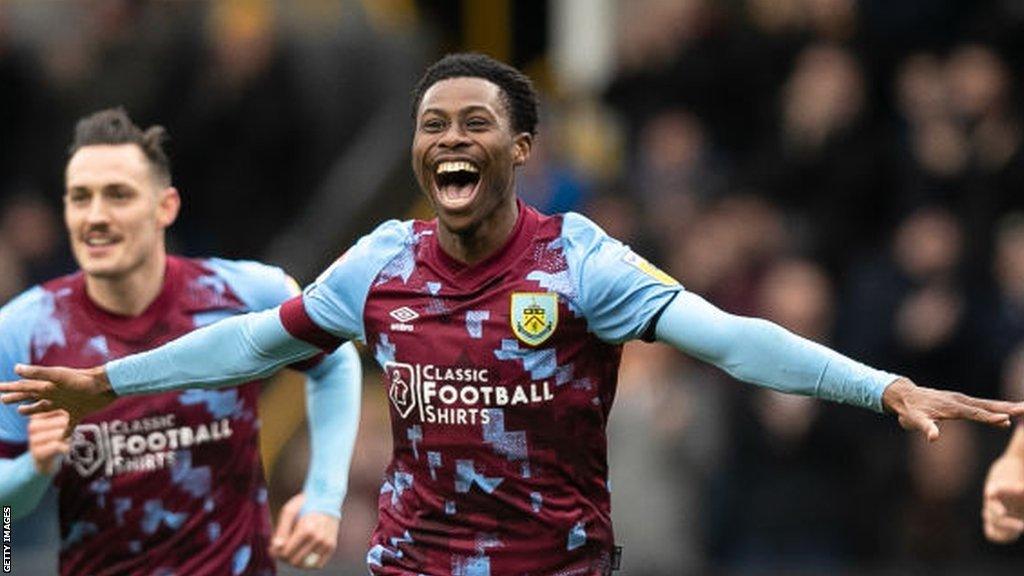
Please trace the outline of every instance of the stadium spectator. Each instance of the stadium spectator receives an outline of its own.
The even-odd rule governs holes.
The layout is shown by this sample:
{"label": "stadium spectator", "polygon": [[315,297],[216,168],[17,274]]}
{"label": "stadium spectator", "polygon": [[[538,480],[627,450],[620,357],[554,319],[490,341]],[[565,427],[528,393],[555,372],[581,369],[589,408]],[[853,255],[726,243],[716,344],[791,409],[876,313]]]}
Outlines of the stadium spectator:
{"label": "stadium spectator", "polygon": [[[305,568],[321,567],[333,553],[356,425],[361,384],[359,358],[350,345],[299,366],[309,374],[307,394],[314,449],[304,490],[284,506],[272,544],[267,496],[258,447],[258,377],[222,391],[193,390],[120,400],[82,422],[70,439],[63,438],[68,416],[60,411],[27,419],[5,405],[0,410],[0,499],[17,517],[29,514],[52,481],[59,489],[61,532],[60,573],[65,574],[104,573],[273,574],[275,556]],[[171,180],[162,127],[138,128],[122,109],[109,109],[85,117],[77,124],[65,174],[64,217],[71,246],[81,272],[49,281],[28,290],[0,310],[0,374],[12,375],[16,363],[85,365],[144,350],[222,318],[275,306],[297,292],[297,286],[282,270],[254,262],[182,258],[165,253],[165,231],[176,219],[181,200]]]}
{"label": "stadium spectator", "polygon": [[0,385],[5,403],[30,402],[18,410],[27,415],[67,408],[73,422],[126,394],[158,392],[195,385],[224,386],[355,339],[365,341],[384,370],[390,397],[394,452],[381,493],[378,523],[366,561],[375,574],[435,572],[472,573],[508,572],[609,574],[617,559],[609,518],[605,425],[613,398],[622,342],[655,338],[726,370],[735,377],[772,388],[894,413],[903,427],[936,441],[939,420],[964,418],[1006,427],[1024,405],[984,400],[918,386],[905,378],[870,368],[765,321],[727,314],[691,292],[578,214],[544,216],[519,201],[514,192],[516,169],[528,161],[537,122],[537,97],[528,78],[515,69],[479,54],[454,54],[429,67],[416,89],[412,170],[438,217],[433,221],[389,221],[358,242],[302,293],[276,309],[224,320],[163,347],[89,369],[18,366],[22,381]]}

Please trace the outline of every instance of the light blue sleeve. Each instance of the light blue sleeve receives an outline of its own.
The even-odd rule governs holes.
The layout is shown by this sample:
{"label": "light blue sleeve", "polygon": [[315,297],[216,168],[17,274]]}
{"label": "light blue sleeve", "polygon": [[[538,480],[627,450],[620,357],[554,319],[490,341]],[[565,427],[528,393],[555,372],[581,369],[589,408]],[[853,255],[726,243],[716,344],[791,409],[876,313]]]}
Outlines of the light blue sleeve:
{"label": "light blue sleeve", "polygon": [[349,471],[359,423],[362,383],[361,362],[353,344],[349,341],[308,372],[306,385],[307,409],[311,441],[311,460],[304,487],[305,498],[302,513],[314,511],[340,517],[342,503],[347,491]]}
{"label": "light blue sleeve", "polygon": [[303,302],[306,312],[315,324],[327,332],[347,340],[366,341],[363,313],[367,296],[374,282],[381,283],[398,276],[407,281],[414,268],[416,236],[413,232],[412,221],[401,222],[393,220],[382,224],[370,234],[362,238],[303,291]]}
{"label": "light blue sleeve", "polygon": [[107,374],[114,392],[119,395],[142,394],[199,387],[211,388],[229,386],[268,376],[284,366],[313,356],[319,352],[319,348],[290,336],[281,323],[278,307],[268,310],[231,317],[194,331],[156,349],[115,360],[106,365]]}
{"label": "light blue sleeve", "polygon": [[699,296],[689,292],[680,292],[665,310],[657,321],[656,334],[659,340],[695,357],[715,365],[739,380],[787,393],[804,395],[849,404],[882,412],[882,393],[899,376],[866,366],[821,345],[796,335],[767,320],[731,315],[717,308]]}
{"label": "light blue sleeve", "polygon": [[566,213],[563,218],[562,236],[558,241],[562,242],[569,269],[573,294],[569,296],[587,320],[590,330],[603,340],[610,343],[619,343],[642,337],[650,326],[651,321],[681,288],[675,280],[639,256],[627,246],[609,236],[595,224],[579,214]]}
{"label": "light blue sleeve", "polygon": [[250,311],[263,310],[277,306],[300,292],[298,284],[280,268],[249,260],[230,260],[210,257],[202,262],[226,282]]}
{"label": "light blue sleeve", "polygon": [[37,506],[50,484],[50,476],[37,472],[32,456],[28,451],[13,459],[0,459],[0,505],[10,506],[13,519],[25,517]]}
{"label": "light blue sleeve", "polygon": [[[29,363],[31,359],[32,336],[40,326],[40,320],[45,318],[48,306],[52,312],[52,298],[42,288],[36,287],[22,294],[0,309],[0,381],[10,381],[19,379],[12,369],[16,363]],[[12,515],[16,518],[25,516],[35,508],[50,484],[50,476],[37,472],[30,453],[25,452],[14,458],[0,458],[0,504],[12,506]],[[0,443],[19,445],[27,443],[27,419],[18,413],[14,405],[0,405]]]}

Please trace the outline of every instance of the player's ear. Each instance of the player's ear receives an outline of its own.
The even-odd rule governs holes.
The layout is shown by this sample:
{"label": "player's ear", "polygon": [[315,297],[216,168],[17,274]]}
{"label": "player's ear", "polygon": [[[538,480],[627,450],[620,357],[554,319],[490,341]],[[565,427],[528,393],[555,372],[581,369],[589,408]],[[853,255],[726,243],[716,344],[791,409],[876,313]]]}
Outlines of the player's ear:
{"label": "player's ear", "polygon": [[176,188],[169,186],[159,192],[157,214],[158,222],[163,229],[171,226],[176,219],[180,210],[181,202],[180,195]]}
{"label": "player's ear", "polygon": [[531,154],[533,137],[529,132],[523,132],[514,136],[513,145],[513,166],[520,166],[524,164]]}

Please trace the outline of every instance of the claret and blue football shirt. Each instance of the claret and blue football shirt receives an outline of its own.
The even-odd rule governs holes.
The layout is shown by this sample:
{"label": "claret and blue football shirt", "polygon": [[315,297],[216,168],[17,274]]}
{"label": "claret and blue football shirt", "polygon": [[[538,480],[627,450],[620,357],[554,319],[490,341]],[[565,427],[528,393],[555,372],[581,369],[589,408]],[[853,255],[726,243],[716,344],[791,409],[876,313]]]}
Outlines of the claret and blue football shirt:
{"label": "claret and blue football shirt", "polygon": [[280,318],[291,335],[329,350],[348,338],[365,342],[385,374],[395,450],[379,495],[379,520],[366,561],[376,575],[451,574],[461,576],[501,574],[560,575],[601,575],[610,572],[613,548],[607,468],[605,427],[615,392],[622,342],[645,336],[656,316],[682,287],[579,214],[544,216],[520,202],[518,219],[507,244],[488,260],[468,266],[450,258],[438,245],[435,221],[389,221],[358,242],[299,296],[282,306]]}
{"label": "claret and blue football shirt", "polygon": [[[274,573],[274,563],[267,553],[270,531],[267,497],[258,447],[258,381],[220,390],[193,390],[123,398],[83,420],[71,438],[71,449],[54,480],[59,490],[60,572],[64,575],[142,574],[149,575],[261,575]],[[168,257],[164,286],[155,301],[138,317],[117,316],[99,308],[87,297],[82,273],[50,281],[19,296],[0,311],[0,379],[13,380],[15,363],[88,367],[163,344],[181,335],[225,317],[274,307],[298,291],[281,270],[252,262]],[[0,457],[13,458],[27,450],[27,421],[11,406],[0,406]]]}

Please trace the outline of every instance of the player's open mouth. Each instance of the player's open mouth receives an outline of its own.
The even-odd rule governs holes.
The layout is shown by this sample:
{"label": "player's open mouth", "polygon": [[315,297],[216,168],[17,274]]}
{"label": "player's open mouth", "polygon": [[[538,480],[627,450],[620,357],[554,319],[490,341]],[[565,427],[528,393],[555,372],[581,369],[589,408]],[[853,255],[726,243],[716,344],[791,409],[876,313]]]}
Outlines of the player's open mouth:
{"label": "player's open mouth", "polygon": [[434,184],[437,201],[444,207],[448,209],[457,209],[462,208],[469,204],[474,198],[480,182],[480,170],[474,163],[464,160],[450,160],[437,163],[434,170]]}

